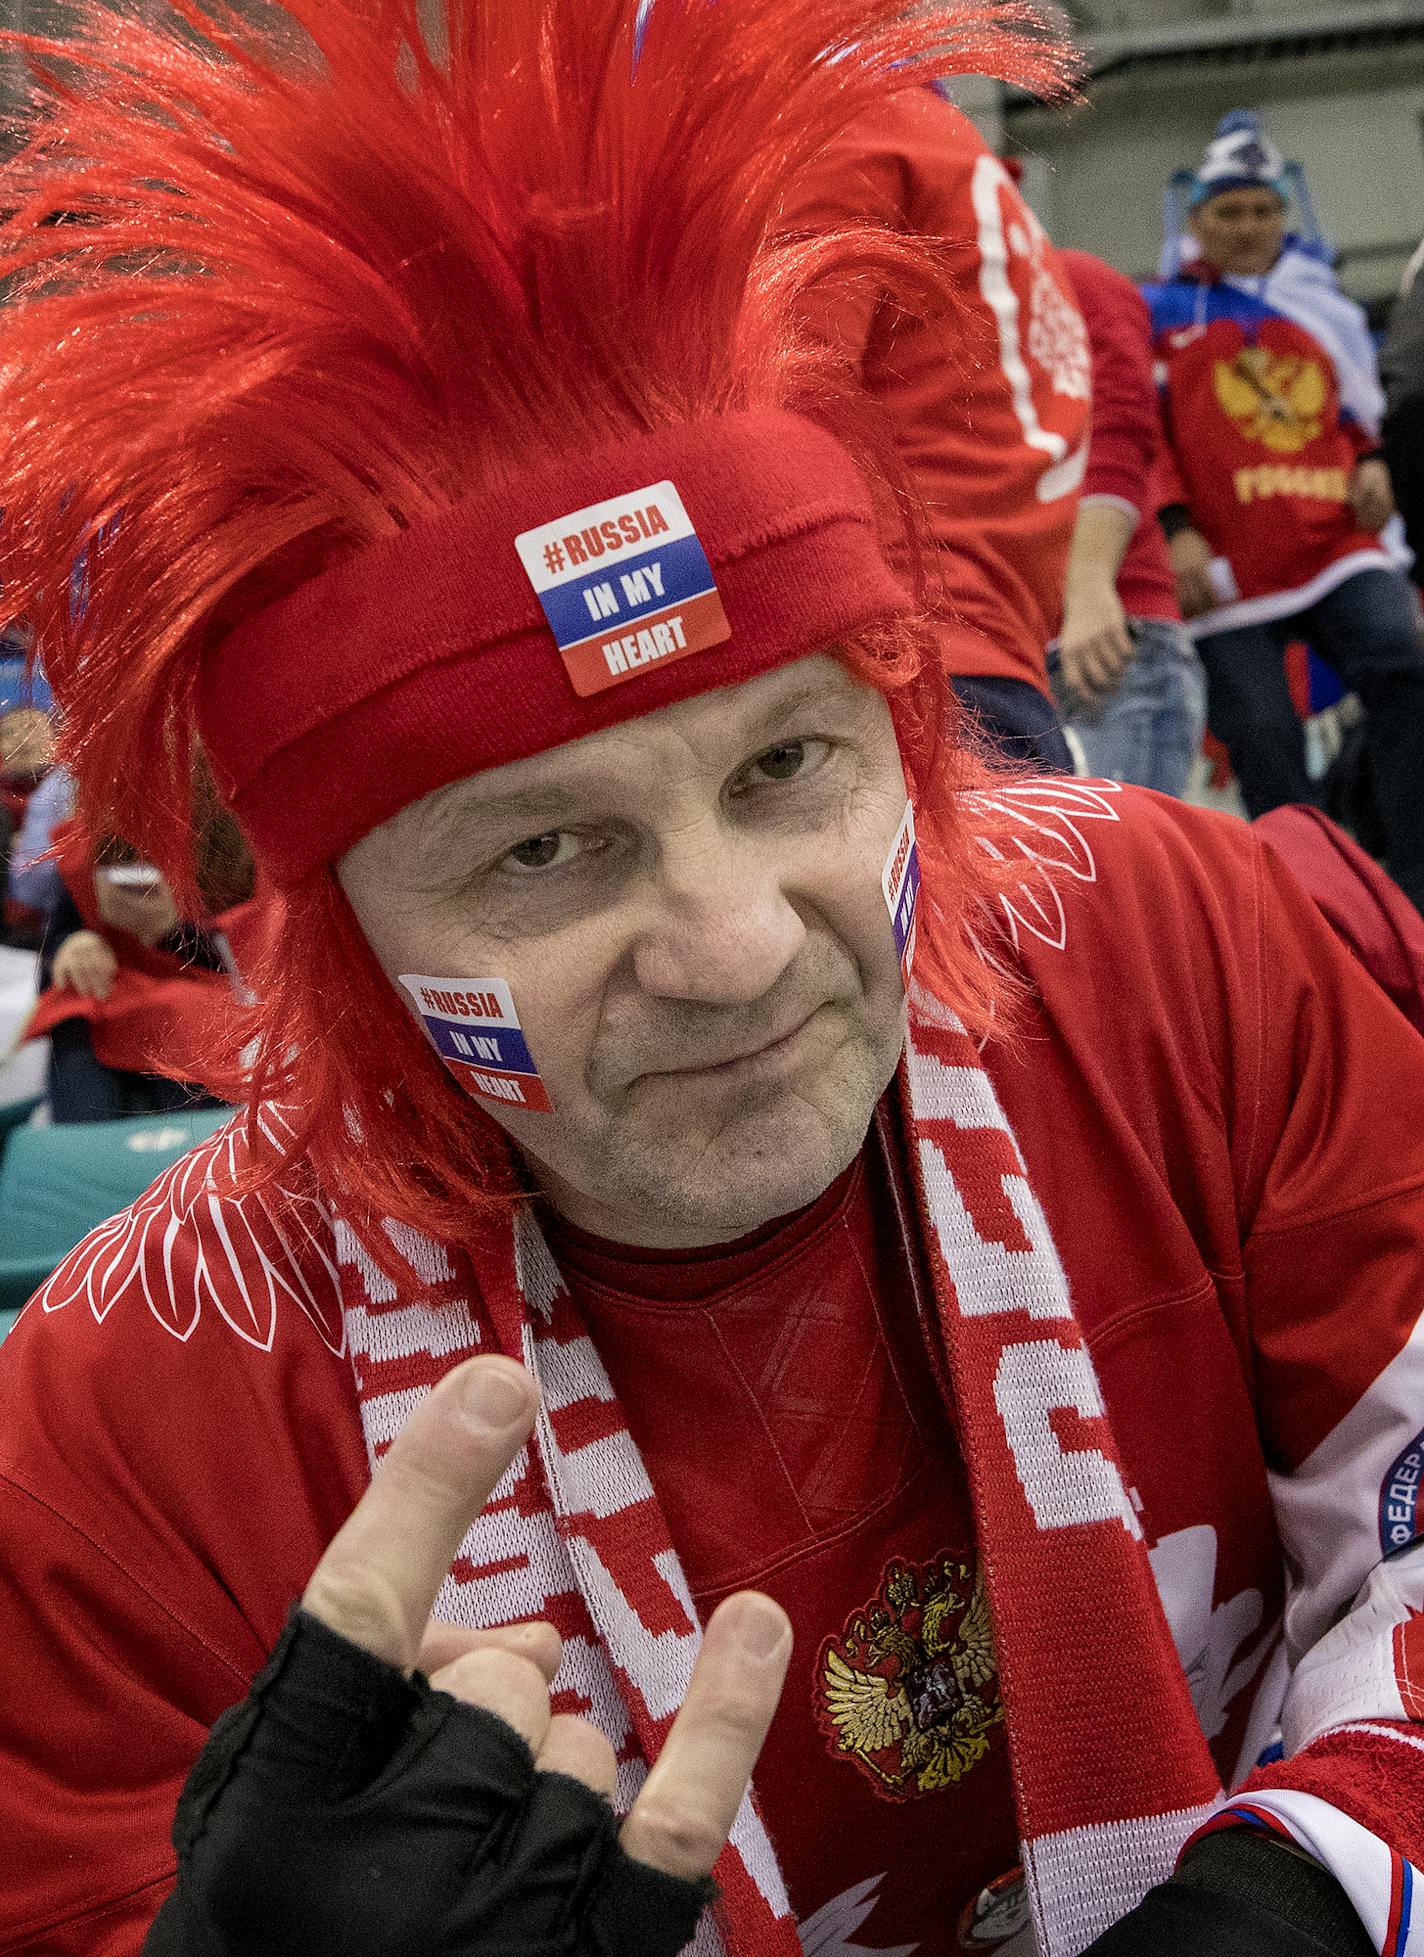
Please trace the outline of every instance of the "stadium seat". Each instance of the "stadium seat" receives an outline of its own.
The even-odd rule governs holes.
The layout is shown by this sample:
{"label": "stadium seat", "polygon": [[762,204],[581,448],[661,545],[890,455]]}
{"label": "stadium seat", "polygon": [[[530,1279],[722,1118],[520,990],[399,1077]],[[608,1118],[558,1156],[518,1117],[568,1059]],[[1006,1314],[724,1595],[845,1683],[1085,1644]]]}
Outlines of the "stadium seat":
{"label": "stadium seat", "polygon": [[0,1158],[2,1158],[10,1135],[13,1130],[26,1124],[43,1103],[43,1095],[36,1094],[12,1101],[0,1101]]}
{"label": "stadium seat", "polygon": [[[230,1118],[231,1110],[206,1108],[174,1115],[156,1115],[103,1123],[17,1128],[11,1136],[0,1170],[0,1314],[17,1310],[91,1227],[131,1203],[164,1168]],[[0,1333],[9,1327],[0,1315]]]}

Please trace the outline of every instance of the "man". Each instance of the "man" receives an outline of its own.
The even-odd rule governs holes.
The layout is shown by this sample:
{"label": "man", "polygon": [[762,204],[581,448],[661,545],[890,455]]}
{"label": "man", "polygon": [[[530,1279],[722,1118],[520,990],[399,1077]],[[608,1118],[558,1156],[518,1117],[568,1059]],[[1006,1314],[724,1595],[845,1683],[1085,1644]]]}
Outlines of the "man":
{"label": "man", "polygon": [[1183,627],[1165,538],[1158,520],[1163,444],[1146,306],[1131,282],[1102,260],[1086,252],[1060,252],[1087,326],[1093,365],[1093,412],[1085,490],[1076,516],[1064,588],[1063,621],[1050,662],[1066,720],[1081,748],[1088,774],[1182,795],[1200,748],[1205,718],[1205,680],[1191,641]]}
{"label": "man", "polygon": [[[451,9],[444,62],[428,61],[414,12],[301,0],[302,40],[201,42],[110,17],[8,201],[73,202],[73,171],[115,232],[80,260],[85,284],[5,316],[3,430],[18,432],[4,589],[39,617],[85,801],[183,886],[193,733],[286,914],[247,1020],[249,1119],[185,1161],[60,1267],[0,1351],[2,1946],[57,1954],[602,1952],[602,1957],[976,1949],[1127,1954],[1404,1950],[1424,1798],[1417,1715],[1422,1046],[1247,829],[1125,791],[1053,781],[999,789],[953,740],[933,632],[886,559],[902,543],[893,446],[834,353],[803,331],[808,284],[857,263],[905,304],[945,301],[893,236],[787,236],[773,222],[799,160],[944,54],[1041,84],[1049,58],[948,16],[871,1],[653,8],[635,64],[633,9],[587,0],[539,16]],[[80,634],[49,592],[115,501]],[[155,734],[141,785],[123,731],[135,701]]]}
{"label": "man", "polygon": [[1227,747],[1249,814],[1316,798],[1306,770],[1303,732],[1289,695],[1282,655],[1289,641],[1303,637],[1360,697],[1367,711],[1371,775],[1391,873],[1418,908],[1424,905],[1424,658],[1413,600],[1378,535],[1393,512],[1388,473],[1378,447],[1382,404],[1373,350],[1362,313],[1340,291],[1319,250],[1286,233],[1286,164],[1252,115],[1225,117],[1192,182],[1189,228],[1196,256],[1168,279],[1146,288],[1164,387],[1165,424],[1178,482],[1164,513],[1181,600],[1208,677],[1208,725]]}
{"label": "man", "polygon": [[790,220],[814,229],[870,222],[938,245],[949,297],[939,311],[908,316],[857,267],[838,285],[814,292],[811,315],[859,368],[864,386],[891,422],[906,469],[928,515],[936,625],[944,669],[996,749],[1008,757],[1071,774],[1072,760],[1056,716],[1044,651],[1058,619],[1069,541],[1086,459],[1090,374],[1086,337],[1062,263],[1006,165],[993,156],[970,120],[930,86],[905,89],[825,146],[796,184]]}

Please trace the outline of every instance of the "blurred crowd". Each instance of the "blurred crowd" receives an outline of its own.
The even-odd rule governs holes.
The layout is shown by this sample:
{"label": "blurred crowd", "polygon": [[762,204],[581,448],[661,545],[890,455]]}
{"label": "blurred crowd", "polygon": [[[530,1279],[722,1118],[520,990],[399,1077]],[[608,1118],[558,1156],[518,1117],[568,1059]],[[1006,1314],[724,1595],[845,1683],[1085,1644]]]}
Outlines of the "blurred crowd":
{"label": "blurred crowd", "polygon": [[250,953],[266,912],[254,889],[253,865],[234,822],[214,805],[199,829],[199,914],[186,916],[164,875],[118,836],[93,835],[75,810],[72,778],[55,756],[55,709],[35,704],[32,682],[18,659],[10,663],[10,698],[0,708],[0,844],[5,864],[3,943],[34,956],[37,998],[18,1039],[48,1041],[45,1096],[49,1118],[57,1123],[95,1122],[220,1103],[200,1080],[215,1049],[215,1009],[242,987],[234,944]]}
{"label": "blurred crowd", "polygon": [[[1397,501],[1415,497],[1405,422],[1424,394],[1424,309],[1406,299],[1387,367],[1399,379],[1387,407],[1366,314],[1340,289],[1300,165],[1286,160],[1253,114],[1229,114],[1171,188],[1159,276],[1142,288],[1088,252],[1056,250],[1020,194],[1014,164],[994,157],[969,122],[931,89],[907,93],[820,162],[800,216],[822,223],[869,217],[911,234],[956,240],[962,301],[952,319],[906,322],[860,292],[831,323],[900,427],[902,451],[942,546],[940,609],[945,668],[986,735],[1009,757],[1184,794],[1199,773],[1204,725],[1251,818],[1291,803],[1342,813],[1417,908],[1424,905],[1424,650]],[[1304,723],[1312,708],[1312,676],[1351,700],[1340,721],[1354,730],[1328,780],[1308,755]]]}

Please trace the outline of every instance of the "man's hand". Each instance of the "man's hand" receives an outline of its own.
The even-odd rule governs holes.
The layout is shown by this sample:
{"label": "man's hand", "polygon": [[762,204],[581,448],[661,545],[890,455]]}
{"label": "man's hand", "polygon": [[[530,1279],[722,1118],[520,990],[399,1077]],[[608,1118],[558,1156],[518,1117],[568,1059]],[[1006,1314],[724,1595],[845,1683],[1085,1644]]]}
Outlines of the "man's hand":
{"label": "man's hand", "polygon": [[[474,1360],[449,1377],[414,1414],[357,1508],[327,1550],[303,1596],[303,1608],[361,1647],[405,1671],[438,1653],[443,1660],[430,1684],[503,1719],[526,1739],[539,1770],[563,1772],[610,1796],[616,1776],[613,1750],[603,1735],[583,1718],[550,1714],[547,1685],[557,1667],[557,1634],[547,1625],[468,1635],[465,1651],[449,1656],[462,1633],[429,1622],[430,1606],[469,1528],[531,1429],[536,1405],[532,1380],[514,1361]],[[708,1875],[736,1815],[778,1701],[792,1642],[789,1623],[778,1605],[754,1592],[726,1599],[709,1622],[688,1697],[652,1773],[622,1827],[624,1850],[664,1872],[689,1879]]]}
{"label": "man's hand", "polygon": [[108,998],[118,967],[116,956],[106,941],[97,933],[86,929],[75,932],[63,940],[53,962],[52,979],[55,986],[74,990],[82,996],[102,1001]]}
{"label": "man's hand", "polygon": [[1060,675],[1071,713],[1073,698],[1087,704],[1113,693],[1136,652],[1125,612],[1113,584],[1099,579],[1088,585],[1070,583],[1065,593],[1064,619],[1058,647]]}
{"label": "man's hand", "polygon": [[1199,531],[1189,527],[1180,530],[1171,538],[1169,547],[1172,567],[1176,581],[1178,599],[1184,618],[1198,617],[1216,607],[1218,601],[1210,580],[1209,568],[1214,556],[1211,546]]}
{"label": "man's hand", "polygon": [[487,1946],[507,1957],[672,1957],[690,1937],[708,1892],[703,1881],[724,1845],[779,1698],[792,1643],[785,1613],[755,1592],[729,1597],[711,1617],[683,1708],[620,1831],[607,1804],[616,1770],[610,1743],[584,1718],[551,1714],[548,1685],[559,1664],[559,1637],[547,1624],[471,1632],[431,1622],[431,1605],[469,1527],[530,1432],[535,1410],[534,1382],[514,1361],[487,1357],[454,1369],[416,1410],[312,1576],[301,1605],[249,1699],[221,1719],[185,1790],[175,1830],[181,1875],[145,1946],[147,1957],[328,1957],[462,1956]]}
{"label": "man's hand", "polygon": [[1349,501],[1356,521],[1361,529],[1372,534],[1378,533],[1395,513],[1395,503],[1391,478],[1385,461],[1378,456],[1361,460],[1356,466],[1349,482]]}

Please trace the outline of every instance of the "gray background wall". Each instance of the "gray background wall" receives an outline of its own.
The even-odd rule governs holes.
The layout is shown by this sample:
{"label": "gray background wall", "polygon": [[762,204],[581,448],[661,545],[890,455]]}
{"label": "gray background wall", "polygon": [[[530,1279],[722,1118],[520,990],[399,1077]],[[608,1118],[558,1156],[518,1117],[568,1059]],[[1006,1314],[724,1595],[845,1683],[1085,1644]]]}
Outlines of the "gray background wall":
{"label": "gray background wall", "polygon": [[1076,9],[1077,23],[1097,68],[1088,107],[1063,114],[1010,99],[1004,106],[1009,143],[1026,157],[1026,188],[1052,234],[1062,242],[1098,252],[1135,278],[1154,270],[1161,238],[1161,191],[1174,168],[1196,161],[1218,117],[1230,108],[1257,108],[1285,153],[1304,163],[1323,225],[1340,250],[1343,282],[1364,302],[1387,302],[1424,230],[1424,0],[1264,0],[1227,6],[1223,0],[1095,0]]}

